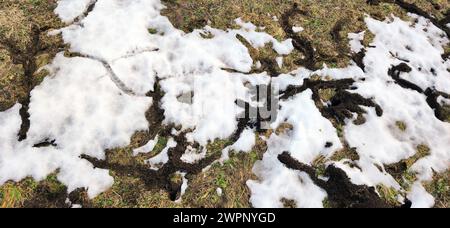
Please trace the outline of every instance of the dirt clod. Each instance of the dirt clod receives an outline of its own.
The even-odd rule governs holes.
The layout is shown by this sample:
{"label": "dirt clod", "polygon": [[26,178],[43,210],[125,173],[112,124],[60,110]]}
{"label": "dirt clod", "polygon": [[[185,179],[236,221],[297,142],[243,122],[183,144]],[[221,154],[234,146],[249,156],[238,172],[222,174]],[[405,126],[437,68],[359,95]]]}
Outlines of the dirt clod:
{"label": "dirt clod", "polygon": [[329,179],[326,181],[319,179],[315,169],[307,165],[303,164],[292,158],[288,152],[284,152],[283,154],[279,155],[278,159],[288,168],[301,171],[307,173],[311,178],[315,184],[324,189],[327,193],[329,198],[328,199],[332,207],[341,208],[386,208],[391,207],[379,197],[374,188],[360,185],[356,185],[352,183],[344,171],[332,165],[328,166],[326,169],[325,174]]}

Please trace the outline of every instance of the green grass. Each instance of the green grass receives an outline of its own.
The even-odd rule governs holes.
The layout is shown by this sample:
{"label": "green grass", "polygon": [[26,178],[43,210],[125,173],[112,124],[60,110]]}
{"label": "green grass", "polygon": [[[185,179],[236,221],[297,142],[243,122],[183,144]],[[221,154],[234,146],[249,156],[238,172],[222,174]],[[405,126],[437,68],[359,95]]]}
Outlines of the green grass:
{"label": "green grass", "polygon": [[[239,17],[256,25],[265,27],[265,31],[280,41],[288,38],[274,17],[281,18],[282,14],[291,7],[294,2],[298,3],[301,9],[309,12],[309,16],[293,18],[293,24],[304,28],[302,35],[312,41],[318,53],[325,54],[336,57],[339,53],[330,35],[331,30],[337,21],[344,19],[349,21],[344,27],[341,35],[345,37],[348,32],[359,32],[366,29],[363,19],[366,14],[378,19],[383,19],[392,14],[403,17],[406,13],[390,3],[377,6],[369,6],[362,0],[282,0],[166,0],[167,8],[164,13],[176,27],[188,32],[203,27],[209,20],[211,26],[219,29],[236,28],[234,20]],[[181,204],[170,201],[167,192],[147,189],[139,178],[119,176],[111,172],[116,181],[112,188],[91,201],[93,207],[250,207],[249,197],[251,193],[246,185],[247,180],[256,178],[251,171],[254,163],[261,158],[268,146],[259,139],[253,152],[242,154],[231,153],[230,160],[223,165],[214,164],[208,171],[189,177],[189,186]],[[52,14],[56,0],[0,0],[0,37],[8,37],[23,49],[30,43],[30,28],[34,23],[40,26],[61,27],[62,23]],[[21,86],[22,66],[12,63],[11,56],[0,46],[0,111],[10,107],[26,94]],[[62,191],[65,187],[58,182],[55,175],[51,175],[45,180],[38,183],[29,178],[17,183],[10,182],[0,187],[0,207],[21,207],[27,199],[31,199],[37,194],[36,189],[39,184],[45,184],[54,192]],[[148,132],[138,132],[133,137],[129,146],[108,151],[107,155],[109,160],[125,165],[136,164],[143,164],[146,159],[161,152],[167,144],[168,138],[160,137],[157,144],[151,153],[133,158],[132,150],[141,146],[150,139]],[[437,206],[448,207],[448,172],[440,175],[436,174],[435,180],[428,185],[428,189],[437,199]],[[270,45],[260,49],[250,49],[250,54],[255,60],[267,58],[272,59],[278,57]],[[302,55],[296,51],[285,57],[284,66],[280,71],[285,73],[299,67],[293,62]],[[354,150],[347,148],[336,153],[331,159],[338,161],[346,158],[357,161],[358,155]],[[207,146],[208,154],[219,154],[230,142],[226,140],[217,140]],[[414,2],[427,11],[435,14],[438,18],[442,18],[442,12],[433,8],[429,1],[415,0]],[[348,66],[349,58],[344,57],[334,61],[323,61],[319,63],[334,67]],[[407,161],[409,165],[430,152],[426,146],[419,146],[417,155]],[[415,179],[414,174],[406,172],[401,182],[406,190]],[[36,60],[39,66],[47,65],[53,58],[52,54],[45,53]],[[60,44],[60,37],[43,37],[46,43],[53,46]],[[383,195],[389,201],[393,201],[397,193],[383,189]],[[325,100],[329,99],[335,91],[323,89],[320,96]],[[445,0],[432,0],[444,9],[450,9],[449,2]],[[319,175],[324,172],[323,161],[318,161],[316,165]],[[364,42],[367,46],[374,36],[368,32]],[[403,131],[407,129],[407,125],[400,121],[395,124]],[[37,82],[42,81],[46,73],[35,75]],[[343,137],[343,127],[338,125],[337,130],[340,137]],[[223,195],[219,196],[215,190],[219,187],[223,189]],[[157,34],[157,30],[150,28],[148,33]],[[274,133],[283,133],[289,127]],[[325,207],[329,207],[328,201],[324,201]],[[341,51],[348,52],[348,46]]]}

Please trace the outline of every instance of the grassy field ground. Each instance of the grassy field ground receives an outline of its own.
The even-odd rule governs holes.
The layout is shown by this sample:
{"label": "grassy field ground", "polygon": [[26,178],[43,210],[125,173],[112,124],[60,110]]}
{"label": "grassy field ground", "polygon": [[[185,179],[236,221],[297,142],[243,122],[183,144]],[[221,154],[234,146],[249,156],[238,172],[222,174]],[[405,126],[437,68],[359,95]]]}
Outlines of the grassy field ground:
{"label": "grassy field ground", "polygon": [[[333,67],[345,67],[351,61],[346,33],[366,31],[364,20],[365,14],[382,20],[392,14],[404,18],[407,12],[393,4],[368,5],[365,0],[182,0],[163,0],[168,7],[163,12],[176,27],[187,32],[209,25],[215,28],[225,29],[236,27],[234,20],[239,17],[264,28],[266,32],[281,40],[287,38],[280,21],[284,13],[296,3],[307,14],[294,17],[293,24],[304,28],[303,37],[311,41],[318,54],[316,63],[318,68],[324,64]],[[87,199],[85,191],[78,191],[67,196],[66,187],[59,183],[54,174],[39,183],[29,178],[18,183],[9,182],[0,187],[0,207],[64,207],[66,198],[87,207],[251,207],[249,201],[250,193],[246,184],[247,180],[256,178],[252,173],[253,164],[261,158],[266,148],[265,142],[259,141],[251,153],[243,154],[232,154],[231,159],[224,164],[213,164],[207,172],[185,177],[189,180],[189,186],[182,198],[181,202],[174,202],[167,192],[147,184],[140,178],[110,171],[116,182],[111,189],[92,200]],[[64,26],[53,13],[57,0],[0,0],[0,112],[8,109],[18,102],[27,104],[27,98],[30,90],[41,82],[47,73],[38,69],[51,62],[56,53],[68,49],[62,43],[61,36],[48,37],[46,31]],[[150,132],[138,132],[134,136],[130,145],[124,148],[107,151],[107,160],[126,166],[139,167],[149,155],[133,157],[132,151],[150,139]],[[449,171],[435,176],[435,180],[427,185],[427,189],[436,199],[436,207],[450,207]],[[450,8],[450,3],[445,0],[408,0],[436,17],[441,19]],[[254,60],[268,60],[274,62],[277,55],[269,46],[260,50],[249,49]],[[289,72],[299,67],[295,62],[301,54],[295,51],[285,58],[285,63],[281,69],[277,68],[277,73]],[[378,191],[386,201],[395,204],[396,192],[379,185]],[[208,146],[208,154],[220,154],[228,141],[215,141]],[[345,148],[330,159],[339,160],[344,158],[357,159],[354,151]],[[398,180],[407,186],[414,178],[414,174],[402,173]],[[167,139],[161,138],[151,155],[158,154],[165,146]],[[416,160],[426,154],[426,145],[418,149]],[[172,183],[179,184],[183,179],[178,174],[171,177]],[[326,161],[318,159],[315,167],[320,171]],[[369,44],[372,37],[369,33],[364,40],[365,45]],[[397,126],[401,129],[408,127],[399,122]],[[285,207],[295,206],[286,200]],[[324,97],[332,91],[321,91]],[[450,107],[447,117],[450,123]]]}

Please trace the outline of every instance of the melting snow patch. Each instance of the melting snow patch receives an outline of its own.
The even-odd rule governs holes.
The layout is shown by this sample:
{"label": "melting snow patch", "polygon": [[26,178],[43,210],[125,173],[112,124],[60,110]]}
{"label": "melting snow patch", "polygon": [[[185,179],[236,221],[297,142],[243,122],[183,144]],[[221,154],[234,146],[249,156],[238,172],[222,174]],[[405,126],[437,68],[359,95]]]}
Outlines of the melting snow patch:
{"label": "melting snow patch", "polygon": [[293,27],[292,29],[295,33],[299,33],[305,30],[304,29],[303,27]]}
{"label": "melting snow patch", "polygon": [[413,202],[412,207],[415,208],[429,208],[433,207],[435,203],[434,201],[434,197],[429,194],[421,184],[417,183],[415,183],[412,187],[407,197]]}
{"label": "melting snow patch", "polygon": [[168,153],[170,149],[176,147],[177,145],[177,144],[173,138],[170,138],[167,143],[166,147],[157,155],[147,161],[147,162],[151,167],[151,169],[156,170],[158,170],[161,166],[165,164],[169,161],[169,157]]}
{"label": "melting snow patch", "polygon": [[84,13],[88,6],[92,1],[93,0],[59,0],[57,8],[56,7],[55,12],[61,19],[61,20],[67,23],[71,22],[76,18],[80,16]]}
{"label": "melting snow patch", "polygon": [[[251,200],[252,205],[256,207],[283,207],[282,199],[295,200],[297,207],[322,207],[322,202],[326,198],[327,194],[313,183],[310,177],[305,173],[288,169],[278,160],[278,156],[286,150],[295,158],[309,165],[318,155],[329,156],[336,150],[342,147],[337,134],[336,130],[328,120],[324,118],[314,104],[311,98],[311,91],[307,91],[281,104],[281,109],[278,120],[274,124],[274,126],[280,125],[282,121],[286,121],[293,126],[293,131],[281,136],[273,135],[268,139],[268,150],[264,155],[263,160],[256,163],[253,170],[260,180],[252,180],[248,181],[248,185],[252,193]],[[325,148],[326,142],[333,142],[332,148]],[[291,114],[296,112],[296,116]]]}
{"label": "melting snow patch", "polygon": [[159,139],[159,137],[158,135],[155,139],[151,140],[145,145],[139,148],[133,150],[133,155],[136,156],[139,154],[144,153],[148,153],[152,151],[154,151],[153,150],[157,144]]}
{"label": "melting snow patch", "polygon": [[[0,126],[3,130],[7,126],[5,133],[6,139],[1,141],[4,148],[0,154],[0,179],[2,183],[8,180],[18,181],[28,176],[41,180],[58,169],[58,180],[67,185],[69,192],[79,188],[88,188],[89,197],[93,197],[109,188],[113,181],[106,170],[96,169],[88,162],[78,157],[83,154],[98,158],[103,159],[105,150],[129,145],[131,135],[138,130],[143,130],[149,127],[144,115],[151,103],[151,98],[133,98],[124,94],[105,76],[106,72],[102,65],[92,60],[79,58],[66,58],[59,54],[49,68],[53,75],[48,77],[32,91],[29,111],[31,126],[29,130],[27,140],[18,143],[15,136],[20,126],[20,118],[17,111],[17,106],[7,112],[8,124]],[[35,148],[34,145],[46,139],[55,140],[56,147]]]}
{"label": "melting snow patch", "polygon": [[217,194],[220,198],[223,194],[223,192],[222,188],[217,188],[216,191]]}
{"label": "melting snow patch", "polygon": [[252,129],[245,129],[241,134],[240,138],[232,145],[228,147],[225,148],[222,152],[221,162],[223,162],[229,159],[229,152],[233,151],[240,152],[250,152],[254,146],[256,142],[256,136]]}
{"label": "melting snow patch", "polygon": [[183,181],[181,186],[180,197],[174,202],[179,203],[183,202],[182,201],[182,198],[186,192],[186,191],[188,187],[188,179],[186,177],[186,173],[177,172],[176,175],[181,175],[182,179],[182,181]]}
{"label": "melting snow patch", "polygon": [[[418,177],[407,196],[415,207],[432,207],[435,200],[426,192],[421,183],[432,179],[433,171],[442,172],[450,167],[450,125],[437,119],[425,92],[428,88],[450,94],[450,60],[442,60],[443,46],[449,42],[441,30],[422,17],[410,15],[416,22],[405,22],[398,18],[387,21],[378,21],[368,17],[366,21],[368,28],[375,36],[373,43],[366,49],[362,44],[364,32],[349,35],[351,50],[356,53],[365,50],[364,70],[354,65],[341,69],[324,68],[315,72],[301,68],[272,79],[266,73],[248,74],[253,66],[262,67],[261,62],[254,62],[247,48],[236,36],[241,36],[256,49],[270,44],[280,57],[276,59],[279,66],[283,65],[283,57],[295,50],[291,39],[279,41],[251,23],[236,19],[239,29],[220,30],[207,26],[189,33],[178,30],[160,12],[164,7],[159,0],[98,0],[89,15],[84,15],[92,0],[59,0],[55,12],[68,26],[60,30],[65,42],[70,45],[70,51],[81,57],[68,58],[58,54],[48,68],[51,74],[32,91],[29,111],[31,126],[26,140],[19,142],[17,136],[21,123],[19,104],[0,114],[0,185],[9,180],[18,181],[29,176],[39,180],[58,170],[58,180],[67,185],[69,191],[85,187],[92,198],[112,187],[113,181],[107,170],[97,169],[86,160],[79,158],[83,154],[100,159],[105,159],[105,150],[127,146],[136,131],[151,129],[145,117],[146,112],[153,103],[152,99],[143,95],[153,91],[158,81],[164,94],[159,106],[165,111],[163,124],[181,126],[180,132],[191,130],[186,135],[188,143],[198,143],[202,149],[211,141],[230,138],[237,129],[238,117],[244,110],[236,105],[237,100],[250,101],[251,92],[246,85],[275,85],[283,91],[290,86],[301,86],[304,80],[314,74],[335,79],[352,78],[356,81],[353,92],[374,100],[385,111],[381,117],[372,109],[366,109],[365,124],[359,125],[348,119],[343,129],[345,140],[359,154],[359,161],[344,160],[328,163],[344,170],[354,183],[371,186],[384,185],[401,191],[401,186],[383,167],[416,155],[419,144],[430,148],[430,154],[421,158],[410,168]],[[306,173],[289,169],[278,160],[278,155],[286,151],[298,161],[310,165],[319,157],[329,158],[343,147],[337,131],[331,122],[323,116],[312,99],[312,90],[305,91],[281,102],[277,117],[270,127],[276,129],[287,123],[293,128],[265,139],[268,146],[262,160],[255,163],[253,171],[259,179],[247,181],[252,194],[250,200],[254,207],[283,207],[283,199],[293,200],[298,207],[321,207],[327,193],[318,187]],[[226,160],[230,150],[249,152],[257,142],[254,130],[246,128],[235,143],[223,150],[222,160]],[[178,145],[171,137],[166,148],[148,162],[154,170],[169,160],[168,151]],[[206,151],[188,147],[180,160],[191,164],[205,157]],[[400,72],[397,80],[387,73],[402,62],[410,67],[410,72]],[[134,155],[151,152],[157,143],[157,137],[144,146],[133,151]],[[32,146],[48,139],[54,140],[55,146],[36,148]],[[403,80],[415,84],[419,89],[409,89],[397,82]],[[397,121],[405,122],[406,128],[403,132],[396,128]],[[186,173],[179,173],[183,175],[182,196],[187,187]],[[437,102],[448,104],[449,98],[437,97]],[[293,27],[294,32],[302,32],[302,27]],[[149,28],[157,30],[155,34],[148,33]]]}
{"label": "melting snow patch", "polygon": [[362,42],[364,40],[365,32],[360,32],[362,33],[350,33],[349,32],[348,37],[350,40],[350,47],[352,51],[352,52],[357,53],[364,49]]}
{"label": "melting snow patch", "polygon": [[[373,97],[384,111],[383,117],[378,117],[373,110],[367,110],[366,123],[358,126],[350,121],[344,130],[344,134],[350,146],[356,148],[361,160],[356,162],[360,170],[346,168],[342,165],[338,165],[347,172],[354,182],[371,186],[381,184],[397,188],[401,188],[390,175],[380,170],[376,166],[389,165],[414,156],[419,145],[425,145],[430,148],[430,155],[421,158],[411,167],[411,171],[416,172],[419,179],[412,191],[412,197],[413,205],[430,206],[430,198],[420,186],[420,182],[432,179],[433,171],[442,172],[449,168],[450,160],[450,124],[438,120],[427,102],[426,96],[413,90],[404,88],[394,82],[387,73],[389,69],[405,61],[413,69],[410,73],[402,75],[403,78],[419,86],[424,90],[432,88],[448,93],[450,86],[448,67],[450,62],[442,60],[441,55],[443,51],[442,46],[449,42],[437,28],[422,18],[418,18],[418,23],[413,25],[396,18],[391,21],[381,22],[367,17],[366,21],[371,32],[375,34],[375,38],[372,44],[373,48],[368,48],[364,61],[367,67],[364,81],[358,82],[356,92],[366,97]],[[406,124],[406,128],[403,132],[395,125],[399,120]]]}

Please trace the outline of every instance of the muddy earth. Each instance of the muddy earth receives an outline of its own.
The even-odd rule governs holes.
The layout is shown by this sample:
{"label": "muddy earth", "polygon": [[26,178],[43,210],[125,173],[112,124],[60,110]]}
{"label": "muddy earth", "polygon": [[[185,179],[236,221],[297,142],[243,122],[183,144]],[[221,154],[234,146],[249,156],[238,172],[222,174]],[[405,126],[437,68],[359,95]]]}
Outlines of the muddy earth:
{"label": "muddy earth", "polygon": [[[268,136],[289,131],[289,127],[267,130],[261,128],[261,122],[268,121],[259,115],[260,109],[245,101],[242,109],[258,113],[257,118],[244,118],[239,121],[238,130],[228,139],[211,142],[206,148],[186,140],[189,129],[175,135],[172,129],[181,129],[181,126],[165,125],[164,120],[164,111],[161,107],[161,99],[165,96],[157,79],[153,90],[145,95],[153,99],[153,103],[146,113],[146,118],[152,128],[134,133],[129,146],[106,151],[106,158],[101,160],[85,155],[80,158],[92,163],[94,167],[109,170],[115,181],[113,188],[90,200],[85,189],[78,189],[70,193],[55,177],[57,172],[43,181],[37,182],[30,178],[17,183],[9,182],[0,187],[0,207],[7,207],[149,207],[252,207],[250,201],[251,193],[246,183],[250,179],[256,179],[252,169],[255,162],[262,159],[267,147],[265,140],[258,140],[250,153],[231,153],[230,160],[222,164],[217,163],[223,149],[235,143],[247,127],[255,128],[258,136]],[[352,61],[364,71],[365,50],[352,54],[346,33],[365,31],[364,14],[380,19],[392,14],[404,19],[407,13],[413,13],[428,19],[450,37],[450,4],[445,1],[342,0],[322,1],[320,5],[314,1],[232,0],[162,0],[167,7],[163,12],[175,27],[188,33],[207,25],[221,29],[232,28],[234,19],[239,17],[265,27],[266,32],[278,39],[291,39],[295,50],[285,58],[285,64],[280,67],[276,60],[277,54],[269,47],[254,49],[245,39],[238,37],[248,49],[253,60],[261,62],[261,67],[252,69],[250,74],[266,72],[274,79],[301,66],[310,70],[319,70],[324,64],[335,67],[347,67]],[[29,108],[31,93],[49,73],[42,67],[50,63],[58,52],[75,58],[81,54],[71,52],[59,35],[48,36],[50,31],[67,26],[54,13],[57,0],[0,0],[0,111],[8,110],[17,103],[21,104],[20,114],[21,126],[17,137],[19,141],[25,140],[30,129]],[[353,184],[344,171],[333,165],[326,165],[327,161],[359,160],[358,155],[341,134],[341,140],[345,148],[330,158],[321,160],[312,165],[301,163],[287,153],[278,156],[278,160],[288,168],[307,173],[315,184],[326,191],[328,198],[324,203],[325,207],[366,208],[377,207],[388,208],[411,207],[411,203],[407,198],[402,205],[391,198],[399,194],[381,186],[373,187]],[[290,86],[280,94],[283,101],[307,90],[312,91],[312,98],[322,116],[328,119],[338,131],[354,116],[359,117],[353,122],[358,125],[365,124],[366,109],[373,109],[380,118],[384,113],[382,107],[374,100],[353,92],[357,81],[353,79],[332,80],[321,77],[304,79],[302,86]],[[433,88],[425,89],[399,76],[412,70],[407,62],[391,68],[388,73],[395,83],[406,89],[414,90],[426,96],[427,103],[435,112],[435,117],[442,121],[450,121],[450,107],[439,103],[440,96],[450,100],[450,95]],[[427,189],[436,199],[436,207],[449,207],[449,171],[443,174],[436,174],[434,181],[427,184]],[[402,183],[411,176],[407,171],[413,162],[426,155],[426,147],[414,157],[385,167],[386,171]],[[168,161],[157,170],[152,169],[145,161],[163,151],[169,138],[173,138],[177,145],[168,150]],[[206,149],[207,155],[203,159],[191,164],[180,159],[187,148]],[[158,135],[157,144],[151,153],[133,156],[133,150],[142,146]],[[35,147],[58,147],[54,140],[50,138],[36,144]],[[87,17],[94,8],[96,1],[92,3],[79,18]],[[299,24],[304,25],[304,33],[294,32],[293,27]],[[285,199],[285,207],[296,207],[295,202]],[[367,46],[373,37],[368,33],[363,43]],[[450,50],[448,46],[442,59],[449,59]],[[184,179],[188,179],[189,187],[183,190]],[[328,142],[325,147],[329,148],[334,145]],[[327,177],[326,181],[318,176]],[[216,194],[219,188],[222,194]]]}

